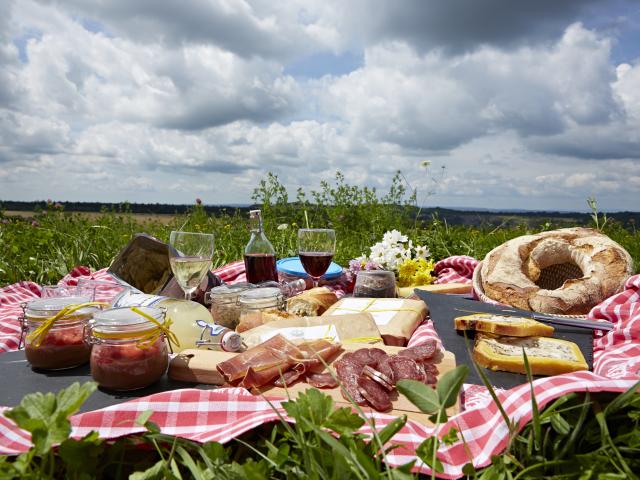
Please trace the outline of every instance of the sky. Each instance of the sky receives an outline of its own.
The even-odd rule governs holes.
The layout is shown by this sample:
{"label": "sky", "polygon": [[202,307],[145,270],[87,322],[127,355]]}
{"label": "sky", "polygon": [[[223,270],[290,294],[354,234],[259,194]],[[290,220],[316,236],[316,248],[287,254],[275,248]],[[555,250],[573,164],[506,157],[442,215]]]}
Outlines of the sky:
{"label": "sky", "polygon": [[207,204],[250,203],[252,191],[270,171],[293,193],[300,187],[309,192],[342,171],[348,183],[387,191],[395,171],[400,170],[407,188],[417,190],[419,203],[426,206],[546,210],[587,210],[586,198],[594,196],[603,211],[640,210],[640,0],[543,0],[516,2],[509,0],[175,0],[1,0],[0,5],[0,200],[193,203],[197,196]]}

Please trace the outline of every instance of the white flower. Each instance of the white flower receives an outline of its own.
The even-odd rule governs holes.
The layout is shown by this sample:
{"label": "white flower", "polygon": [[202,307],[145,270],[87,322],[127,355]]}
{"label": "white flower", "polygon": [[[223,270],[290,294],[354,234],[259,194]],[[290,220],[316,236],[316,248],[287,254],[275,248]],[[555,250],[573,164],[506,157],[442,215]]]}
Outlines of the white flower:
{"label": "white flower", "polygon": [[425,246],[416,245],[415,249],[416,257],[418,258],[422,258],[426,259],[430,256],[430,252],[428,248]]}
{"label": "white flower", "polygon": [[285,223],[281,224],[279,224],[277,228],[279,230],[285,230],[287,229],[289,225]]}
{"label": "white flower", "polygon": [[386,232],[383,236],[383,242],[391,245],[399,243],[404,243],[408,239],[406,235],[402,235],[399,231],[394,229],[394,230]]}

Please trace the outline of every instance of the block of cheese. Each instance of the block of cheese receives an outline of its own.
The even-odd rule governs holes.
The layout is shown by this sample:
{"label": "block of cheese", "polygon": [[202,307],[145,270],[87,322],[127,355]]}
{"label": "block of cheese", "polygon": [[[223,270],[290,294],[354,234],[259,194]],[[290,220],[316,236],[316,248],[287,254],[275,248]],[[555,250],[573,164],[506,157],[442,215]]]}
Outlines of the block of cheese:
{"label": "block of cheese", "polygon": [[553,327],[529,318],[524,317],[500,315],[485,313],[474,313],[474,314],[458,317],[454,321],[456,330],[470,330],[495,334],[518,337],[539,336],[552,336],[554,329]]}
{"label": "block of cheese", "polygon": [[473,356],[480,366],[493,370],[499,370],[518,373],[525,373],[523,347],[526,352],[532,375],[554,375],[582,370],[588,370],[588,366],[582,353],[576,343],[558,339],[546,337],[516,337],[496,336],[477,333]]}

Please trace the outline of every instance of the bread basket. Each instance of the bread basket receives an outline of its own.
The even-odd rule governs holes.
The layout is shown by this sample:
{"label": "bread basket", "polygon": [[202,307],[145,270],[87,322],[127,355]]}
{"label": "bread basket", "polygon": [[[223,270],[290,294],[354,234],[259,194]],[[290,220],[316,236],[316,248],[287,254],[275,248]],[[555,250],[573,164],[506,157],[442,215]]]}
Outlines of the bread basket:
{"label": "bread basket", "polygon": [[[546,268],[538,281],[538,285],[542,288],[555,289],[562,285],[567,278],[575,278],[575,265],[568,264],[559,264]],[[474,271],[472,281],[473,288],[477,296],[482,302],[492,304],[503,305],[496,301],[486,295],[483,288],[482,275],[482,262],[479,262]],[[570,315],[552,314],[553,316],[561,318],[575,318],[586,319],[587,315]],[[538,313],[548,314],[548,312],[535,312]]]}

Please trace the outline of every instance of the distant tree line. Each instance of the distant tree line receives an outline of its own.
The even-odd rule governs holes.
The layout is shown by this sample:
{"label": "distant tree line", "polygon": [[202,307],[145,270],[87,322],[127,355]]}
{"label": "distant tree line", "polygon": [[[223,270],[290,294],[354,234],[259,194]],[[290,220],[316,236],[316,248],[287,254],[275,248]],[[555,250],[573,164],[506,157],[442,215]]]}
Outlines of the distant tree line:
{"label": "distant tree line", "polygon": [[[430,221],[435,217],[452,225],[462,225],[471,226],[488,225],[509,227],[526,224],[533,228],[541,226],[548,222],[555,227],[583,225],[591,226],[591,217],[589,213],[571,212],[537,211],[496,211],[482,210],[476,211],[460,210],[436,207],[421,209],[419,220]],[[125,212],[139,214],[184,214],[195,205],[183,205],[152,203],[131,203],[71,202],[59,202],[66,212],[97,212],[106,211]],[[35,211],[47,209],[47,201],[25,202],[21,201],[0,201],[0,210],[11,211]],[[626,228],[634,230],[640,225],[640,212],[633,212],[626,211],[607,213],[608,218],[617,222]],[[253,205],[201,205],[208,214],[218,215],[224,213],[232,214],[236,212],[242,213],[257,207]]]}

